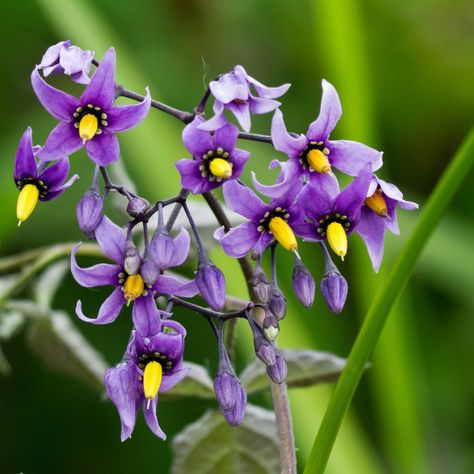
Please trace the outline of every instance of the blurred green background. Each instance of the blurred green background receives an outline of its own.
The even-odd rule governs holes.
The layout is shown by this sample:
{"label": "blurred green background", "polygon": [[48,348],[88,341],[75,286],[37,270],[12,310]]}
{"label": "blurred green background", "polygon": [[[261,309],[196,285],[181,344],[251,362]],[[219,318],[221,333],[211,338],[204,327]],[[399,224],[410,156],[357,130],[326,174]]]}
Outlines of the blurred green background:
{"label": "blurred green background", "polygon": [[[48,46],[64,39],[96,52],[99,59],[111,44],[117,49],[118,81],[139,92],[149,85],[153,96],[179,108],[192,110],[204,92],[204,83],[238,64],[267,85],[294,84],[284,99],[283,109],[289,129],[302,132],[318,113],[322,77],[333,83],[340,93],[344,114],[332,137],[360,140],[385,151],[385,164],[382,175],[398,185],[409,199],[423,203],[474,119],[474,12],[468,0],[357,1],[353,0],[288,1],[145,1],[35,0],[3,3],[0,33],[2,111],[0,115],[1,203],[0,249],[2,257],[42,245],[82,239],[75,217],[75,204],[88,186],[93,168],[83,151],[72,157],[72,169],[82,177],[61,199],[38,207],[33,216],[18,231],[15,216],[16,189],[11,178],[16,144],[27,125],[33,126],[35,143],[42,143],[56,121],[40,106],[30,87],[29,74]],[[466,473],[474,471],[473,432],[473,343],[474,275],[472,173],[426,250],[407,289],[396,305],[338,439],[327,473]],[[140,418],[133,438],[122,445],[119,439],[119,418],[112,404],[75,378],[49,371],[28,346],[24,333],[2,346],[13,370],[10,376],[0,378],[0,473],[92,473],[169,472],[171,446],[154,438]],[[348,258],[339,267],[351,284],[346,310],[339,317],[329,313],[319,293],[314,308],[304,309],[291,297],[290,274],[291,257],[280,252],[281,284],[289,296],[289,313],[282,325],[280,346],[292,348],[311,347],[347,356],[368,305],[414,225],[418,212],[401,216],[401,237],[386,236],[386,257],[379,275],[373,275],[365,249],[357,237],[351,238]],[[153,201],[173,195],[180,183],[173,162],[187,155],[180,141],[181,123],[154,110],[142,126],[120,137],[124,164],[143,195]],[[92,327],[73,317],[74,302],[81,297],[87,313],[93,315],[106,291],[84,290],[68,276],[54,304],[70,313],[76,325],[112,365],[120,359],[129,336],[130,318],[123,314],[113,326]],[[330,386],[290,390],[300,466],[304,465],[331,391]],[[186,358],[215,370],[216,351],[206,325],[197,317],[184,313],[177,316],[188,328]],[[185,399],[159,405],[159,422],[170,438],[214,404]],[[263,182],[273,180],[265,168],[272,158],[284,158],[265,145],[243,142],[239,145],[252,151],[252,165]],[[322,260],[309,245],[302,245],[302,256],[316,278],[323,276]],[[239,326],[239,367],[248,359],[249,329]],[[231,275],[236,265],[215,248],[212,256]],[[254,132],[268,133],[270,121],[269,115],[254,119]],[[233,295],[246,296],[242,280],[229,278],[228,286]],[[68,82],[55,78],[55,85],[71,87]],[[256,401],[268,404],[268,397]]]}

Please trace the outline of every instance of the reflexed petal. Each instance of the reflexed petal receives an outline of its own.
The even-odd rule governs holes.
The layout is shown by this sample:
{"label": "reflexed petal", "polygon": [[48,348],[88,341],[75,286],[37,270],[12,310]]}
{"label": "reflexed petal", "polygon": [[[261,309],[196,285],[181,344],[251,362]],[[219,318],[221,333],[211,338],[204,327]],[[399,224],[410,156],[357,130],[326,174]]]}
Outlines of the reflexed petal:
{"label": "reflexed petal", "polygon": [[150,108],[151,100],[149,89],[146,87],[146,95],[144,100],[139,104],[119,106],[115,106],[107,110],[107,120],[108,124],[107,129],[112,132],[122,132],[131,129],[140,123],[146,116]]}
{"label": "reflexed petal", "polygon": [[238,136],[239,132],[238,128],[232,124],[228,123],[220,128],[216,130],[214,137],[215,148],[221,147],[226,151],[230,153],[234,150]]}
{"label": "reflexed petal", "polygon": [[80,73],[79,78],[84,73],[87,79],[87,84],[89,80],[86,74],[89,74],[94,53],[91,51],[83,50],[77,46],[69,46],[61,49],[59,58],[61,66],[64,68],[65,74],[72,75]]}
{"label": "reflexed petal", "polygon": [[80,103],[83,105],[91,104],[106,109],[110,107],[114,101],[115,97],[115,52],[114,48],[110,48],[106,53],[96,70],[80,99]]}
{"label": "reflexed petal", "polygon": [[309,179],[311,186],[321,190],[321,192],[325,193],[333,199],[337,196],[340,190],[339,188],[339,184],[336,177],[332,171],[328,173],[320,173],[316,172],[308,173]]}
{"label": "reflexed petal", "polygon": [[[179,322],[172,320],[163,320],[163,325],[172,329],[177,333],[183,336],[183,338],[185,337],[187,333],[185,328]],[[172,316],[168,313],[164,313],[170,316]]]}
{"label": "reflexed petal", "polygon": [[255,90],[260,97],[268,99],[274,99],[280,97],[285,94],[288,90],[292,84],[287,83],[280,86],[274,87],[270,87],[266,86],[252,77],[247,76],[247,80],[254,86]]}
{"label": "reflexed petal", "polygon": [[45,109],[54,117],[59,120],[72,120],[75,109],[79,106],[79,102],[76,98],[49,85],[41,77],[37,69],[32,72],[31,79],[33,89],[39,100]]}
{"label": "reflexed petal", "polygon": [[277,108],[272,120],[271,134],[273,145],[276,150],[280,151],[286,154],[291,158],[297,158],[306,148],[308,144],[307,137],[301,134],[297,137],[290,135],[287,130],[284,121],[282,112]]}
{"label": "reflexed petal", "polygon": [[386,226],[393,234],[398,235],[400,234],[398,223],[397,215],[396,213],[398,201],[387,197],[385,197],[387,208],[387,216],[383,219]]}
{"label": "reflexed petal", "polygon": [[173,240],[174,251],[168,267],[175,267],[180,265],[184,263],[188,256],[190,248],[190,237],[188,232],[184,227],[181,228],[179,233]]}
{"label": "reflexed petal", "polygon": [[277,198],[286,195],[291,190],[296,194],[303,186],[303,182],[301,178],[303,174],[302,168],[297,160],[289,160],[285,163],[277,162],[281,169],[281,172],[277,180],[277,183],[273,185],[263,185],[257,180],[254,171],[251,172],[252,182],[255,189],[266,196],[273,198]]}
{"label": "reflexed petal", "polygon": [[81,268],[77,263],[76,258],[76,254],[80,244],[77,244],[73,249],[71,255],[71,271],[76,281],[82,286],[87,288],[98,287],[96,286],[118,285],[119,276],[118,275],[121,269],[117,265],[105,264],[99,264],[86,268]]}
{"label": "reflexed petal", "polygon": [[251,127],[250,110],[249,103],[247,102],[241,103],[237,103],[233,102],[226,105],[226,106],[235,116],[244,131],[249,132]]}
{"label": "reflexed petal", "polygon": [[204,119],[200,116],[196,116],[193,121],[184,128],[182,135],[183,142],[188,151],[194,156],[200,160],[202,160],[202,156],[210,150],[214,150],[215,146],[210,133],[200,128],[199,126],[204,123]]}
{"label": "reflexed petal", "polygon": [[159,392],[162,393],[167,391],[172,388],[184,379],[188,375],[190,368],[184,367],[180,369],[167,376],[163,376],[162,382],[160,386]]}
{"label": "reflexed petal", "polygon": [[150,337],[158,332],[161,328],[161,322],[160,313],[158,309],[151,293],[147,294],[149,295],[139,297],[134,301],[133,306],[132,315],[134,326],[141,337]]}
{"label": "reflexed petal", "polygon": [[181,175],[181,186],[194,194],[200,194],[208,191],[212,188],[211,184],[215,184],[217,183],[212,183],[205,177],[203,177],[199,168],[201,162],[196,160],[186,159],[182,159],[175,163],[175,165]]}
{"label": "reflexed petal", "polygon": [[375,171],[381,167],[383,163],[382,159],[384,154],[372,148],[358,142],[343,140],[329,142],[330,153],[329,160],[332,166],[341,171],[351,176],[356,176],[367,164],[371,164],[371,171]]}
{"label": "reflexed petal", "polygon": [[263,202],[250,188],[237,182],[237,181],[232,180],[225,183],[223,187],[225,200],[228,207],[235,212],[249,219],[258,219],[262,218],[269,206]]}
{"label": "reflexed petal", "polygon": [[307,136],[310,140],[319,141],[326,141],[332,131],[335,127],[342,113],[342,109],[339,97],[334,86],[325,80],[322,80],[322,87],[323,90],[319,115],[315,121],[310,124],[307,134]]}
{"label": "reflexed petal", "polygon": [[103,324],[107,324],[113,322],[118,316],[123,306],[126,302],[121,288],[115,288],[115,289],[108,298],[104,301],[99,310],[98,318],[89,318],[83,314],[81,301],[78,301],[76,305],[76,315],[82,320],[89,323],[102,325]]}
{"label": "reflexed petal", "polygon": [[250,157],[250,153],[246,151],[238,149],[234,149],[232,153],[231,158],[233,165],[232,172],[232,176],[228,179],[238,179],[241,175],[243,171],[244,167],[246,163]]}
{"label": "reflexed petal", "polygon": [[384,194],[390,198],[396,200],[402,209],[411,210],[418,209],[418,204],[414,202],[406,201],[403,199],[403,195],[401,191],[394,185],[386,182],[378,178],[378,181]]}
{"label": "reflexed petal", "polygon": [[215,131],[224,126],[228,123],[224,113],[225,108],[223,103],[216,100],[213,106],[213,108],[215,115],[205,122],[198,125],[199,130],[211,131]]}
{"label": "reflexed petal", "polygon": [[52,190],[48,190],[48,191],[45,196],[40,197],[41,202],[42,201],[50,201],[56,198],[60,195],[76,181],[80,177],[76,174],[75,174],[65,183],[61,186],[57,187]]}
{"label": "reflexed petal", "polygon": [[281,102],[271,99],[256,97],[251,96],[250,101],[250,110],[252,114],[264,114],[272,111],[278,108],[281,104]]}
{"label": "reflexed petal", "polygon": [[174,277],[167,275],[160,275],[157,280],[153,287],[154,290],[161,294],[166,294],[184,297],[192,297],[197,295],[199,291],[196,284],[195,280],[187,281]]}
{"label": "reflexed petal", "polygon": [[95,135],[92,139],[86,142],[86,150],[89,156],[94,162],[100,166],[106,166],[114,162],[119,160],[120,153],[119,142],[117,138],[113,133],[103,130],[103,133],[99,135]]}
{"label": "reflexed petal", "polygon": [[99,245],[105,254],[120,265],[122,265],[124,260],[124,255],[126,243],[126,236],[120,227],[112,222],[108,217],[104,216],[95,231],[95,236]]}
{"label": "reflexed petal", "polygon": [[362,210],[361,217],[356,230],[363,239],[368,251],[375,272],[378,272],[383,257],[384,249],[384,242],[385,228],[384,218],[376,214],[365,206]]}
{"label": "reflexed petal", "polygon": [[260,237],[256,244],[255,245],[253,250],[258,254],[262,254],[270,244],[273,239],[273,236],[268,232],[264,232]]}
{"label": "reflexed petal", "polygon": [[240,70],[236,70],[236,67],[233,72],[223,75],[216,81],[212,81],[209,86],[213,96],[219,101],[225,104],[227,104],[237,99],[240,100],[248,100],[249,88],[245,78],[246,74],[240,74]]}
{"label": "reflexed petal", "polygon": [[106,390],[109,397],[116,406],[120,416],[122,428],[121,433],[121,440],[124,441],[128,438],[130,438],[135,426],[137,412],[141,403],[142,397],[138,388],[137,371],[132,361],[120,364],[117,367],[109,369],[105,372],[104,379]]}
{"label": "reflexed petal", "polygon": [[65,40],[67,41],[62,41],[48,48],[42,58],[40,65],[41,69],[52,65],[59,60],[60,52],[63,47],[68,47],[70,44],[70,40]]}
{"label": "reflexed petal", "polygon": [[37,170],[36,161],[34,157],[32,145],[32,130],[29,126],[22,136],[19,143],[16,155],[14,174],[14,180],[16,181],[28,178],[36,178],[37,174]]}
{"label": "reflexed petal", "polygon": [[60,122],[51,132],[47,139],[45,144],[39,153],[40,159],[44,161],[59,160],[73,153],[82,147],[82,141],[79,135],[78,130],[74,127],[72,122]]}
{"label": "reflexed petal", "polygon": [[261,233],[257,230],[257,226],[252,222],[247,222],[230,229],[227,233],[224,233],[224,229],[222,227],[216,230],[213,237],[218,240],[226,254],[232,257],[240,258],[246,255],[252,247],[256,244],[260,237]]}
{"label": "reflexed petal", "polygon": [[161,429],[158,423],[156,411],[157,407],[158,397],[157,395],[151,402],[148,410],[147,407],[148,400],[143,400],[143,412],[145,420],[148,426],[153,433],[162,440],[166,440],[166,435]]}
{"label": "reflexed petal", "polygon": [[62,185],[66,179],[69,173],[70,165],[68,158],[63,158],[57,162],[47,168],[39,177],[40,180],[42,180],[49,190],[53,190],[58,187]]}

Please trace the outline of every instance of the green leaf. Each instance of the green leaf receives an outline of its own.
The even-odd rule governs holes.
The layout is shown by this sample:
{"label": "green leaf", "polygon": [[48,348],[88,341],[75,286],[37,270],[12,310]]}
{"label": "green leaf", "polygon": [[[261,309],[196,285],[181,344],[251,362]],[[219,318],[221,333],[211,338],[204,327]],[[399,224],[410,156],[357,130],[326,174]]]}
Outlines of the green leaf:
{"label": "green leaf", "polygon": [[0,374],[5,375],[9,375],[11,371],[11,367],[3,352],[3,351],[0,345]]}
{"label": "green leaf", "polygon": [[52,369],[74,376],[96,389],[103,390],[103,374],[108,366],[101,354],[93,348],[72,323],[68,315],[64,312],[54,310],[49,317],[38,317],[30,329],[28,336],[29,343],[34,352]]}
{"label": "green leaf", "polygon": [[252,405],[248,405],[243,423],[236,427],[229,426],[221,413],[216,410],[206,412],[204,416],[188,426],[173,439],[173,457],[172,474],[243,474],[271,474],[280,472],[279,459],[279,446],[274,414],[268,410]]}
{"label": "green leaf", "polygon": [[[345,359],[340,358],[331,353],[312,351],[314,350],[284,350],[282,351],[288,366],[288,373],[286,382],[289,387],[300,387],[313,385],[321,383],[336,381],[345,365]],[[240,375],[240,379],[249,394],[269,388],[269,381],[265,366],[260,360],[256,359],[248,365]]]}
{"label": "green leaf", "polygon": [[2,313],[2,317],[0,319],[0,340],[6,340],[10,339],[18,333],[22,328],[25,321],[25,316],[19,311],[14,310],[10,310]]}
{"label": "green leaf", "polygon": [[43,309],[50,309],[55,295],[61,284],[69,269],[69,260],[63,259],[49,266],[38,278],[34,286],[34,297],[39,307]]}

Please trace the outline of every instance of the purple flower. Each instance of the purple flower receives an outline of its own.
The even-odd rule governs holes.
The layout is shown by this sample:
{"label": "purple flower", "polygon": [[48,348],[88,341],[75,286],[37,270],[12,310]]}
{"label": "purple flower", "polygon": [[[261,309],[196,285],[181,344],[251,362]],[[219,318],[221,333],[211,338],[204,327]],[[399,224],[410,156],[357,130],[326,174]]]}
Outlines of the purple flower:
{"label": "purple flower", "polygon": [[292,287],[294,292],[298,299],[305,307],[309,307],[313,305],[315,293],[315,281],[311,274],[299,258],[295,256],[295,260],[292,278]]}
{"label": "purple flower", "polygon": [[144,119],[150,107],[151,100],[148,89],[145,98],[141,103],[134,105],[114,106],[115,92],[115,50],[111,47],[107,52],[81,97],[78,99],[47,84],[41,77],[36,68],[33,72],[31,78],[34,91],[42,104],[51,115],[61,121],[50,134],[42,150],[41,159],[47,161],[54,160],[73,153],[84,146],[90,158],[98,165],[105,166],[119,159],[119,143],[115,133],[131,129]]}
{"label": "purple flower", "polygon": [[20,192],[17,203],[17,217],[20,223],[26,221],[33,211],[38,201],[49,201],[61,195],[79,176],[75,175],[65,182],[69,173],[69,161],[67,157],[62,158],[56,163],[48,167],[42,161],[38,164],[35,156],[42,151],[40,147],[33,147],[32,142],[32,129],[28,127],[20,140],[16,156],[14,172],[14,181]]}
{"label": "purple flower", "polygon": [[[95,231],[95,236],[99,245],[106,256],[115,261],[115,264],[100,264],[87,268],[82,268],[77,265],[76,254],[79,244],[74,247],[71,257],[71,272],[78,283],[87,288],[99,286],[115,286],[114,290],[101,306],[97,318],[93,319],[84,315],[81,301],[77,301],[76,312],[81,320],[95,324],[107,324],[112,322],[116,319],[124,305],[134,301],[132,315],[135,328],[141,335],[148,335],[153,334],[159,330],[162,312],[157,309],[154,299],[158,294],[169,294],[187,297],[195,296],[198,291],[195,281],[184,282],[172,276],[160,274],[154,284],[145,284],[145,277],[140,273],[141,268],[134,274],[128,274],[124,268],[127,244],[127,239],[121,228],[104,216],[100,224]],[[181,261],[187,248],[176,248],[176,261]]]}
{"label": "purple flower", "polygon": [[303,210],[300,220],[294,224],[295,232],[307,241],[320,241],[327,240],[334,252],[343,259],[347,251],[347,236],[356,230],[359,223],[362,206],[366,197],[372,174],[368,165],[343,191],[336,196],[332,196],[321,189],[309,184],[305,185],[298,196],[298,204]]}
{"label": "purple flower", "polygon": [[226,292],[226,283],[225,278],[221,270],[214,265],[207,256],[200,255],[197,272],[196,273],[196,283],[202,296],[213,310],[222,310],[225,304]]}
{"label": "purple flower", "polygon": [[332,312],[338,314],[343,310],[348,292],[348,285],[345,279],[334,266],[334,270],[327,271],[320,283],[321,292],[327,304]]}
{"label": "purple flower", "polygon": [[163,322],[158,332],[150,336],[141,336],[137,331],[132,331],[132,335],[123,361],[115,367],[107,370],[104,377],[107,394],[117,407],[121,420],[121,441],[131,437],[135,424],[138,410],[142,407],[145,420],[152,432],[161,439],[165,440],[166,436],[159,426],[156,413],[158,398],[158,393],[166,392],[181,381],[187,375],[188,371],[183,365],[184,340],[186,333],[185,329],[177,322],[168,320]]}
{"label": "purple flower", "polygon": [[67,40],[58,43],[50,47],[44,55],[38,68],[43,70],[44,77],[46,77],[52,74],[62,74],[69,75],[73,81],[82,84],[88,84],[90,80],[88,76],[89,75],[94,54],[94,51],[83,50],[77,46],[71,46],[71,42]]}
{"label": "purple flower", "polygon": [[329,82],[322,80],[323,92],[319,116],[310,125],[305,135],[294,136],[288,133],[280,110],[276,111],[273,118],[271,135],[275,149],[285,153],[289,159],[285,165],[281,164],[282,169],[279,182],[271,186],[265,186],[259,183],[253,174],[253,181],[257,190],[271,197],[279,196],[287,190],[296,187],[301,188],[306,179],[332,194],[338,190],[337,180],[331,171],[332,167],[352,176],[356,176],[369,163],[371,166],[373,172],[382,166],[382,153],[358,142],[343,140],[334,141],[329,139],[331,133],[335,127],[342,113],[339,97],[334,87]]}
{"label": "purple flower", "polygon": [[[285,84],[278,87],[268,87],[259,82],[247,74],[243,66],[237,65],[231,72],[224,74],[217,80],[210,83],[209,87],[215,99],[213,108],[215,115],[209,120],[198,127],[202,129],[211,131],[216,130],[224,126],[227,122],[224,113],[227,108],[234,114],[242,128],[248,132],[250,129],[251,123],[250,114],[264,114],[272,111],[281,105],[280,102],[273,100],[285,94],[289,88],[291,84]],[[255,91],[254,95],[251,89],[252,85]]]}
{"label": "purple flower", "polygon": [[188,189],[194,194],[200,194],[219,187],[222,183],[239,178],[246,162],[250,156],[249,152],[235,148],[239,130],[234,125],[226,124],[212,134],[208,131],[200,130],[197,125],[204,123],[202,116],[197,116],[183,131],[183,142],[187,149],[193,156],[194,160],[184,159],[175,163],[181,175],[181,183],[184,188]]}
{"label": "purple flower", "polygon": [[250,220],[225,233],[223,226],[215,231],[214,236],[221,244],[225,252],[230,256],[237,258],[244,257],[252,248],[257,255],[262,254],[274,238],[286,249],[292,251],[297,252],[297,242],[292,229],[293,223],[297,221],[299,217],[298,209],[293,204],[293,196],[288,195],[270,200],[270,204],[265,203],[249,188],[235,181],[230,181],[224,185],[224,195],[227,207]]}
{"label": "purple flower", "polygon": [[100,223],[103,216],[103,212],[104,202],[97,188],[93,186],[83,195],[76,207],[76,212],[79,226],[83,233],[89,238],[94,238],[94,231]]}
{"label": "purple flower", "polygon": [[384,238],[386,229],[388,229],[394,234],[398,235],[399,231],[396,212],[397,205],[406,210],[413,210],[418,208],[418,204],[403,199],[403,194],[395,185],[385,182],[373,174],[362,211],[359,224],[357,230],[366,244],[372,263],[375,272],[378,272],[383,257],[384,247]]}

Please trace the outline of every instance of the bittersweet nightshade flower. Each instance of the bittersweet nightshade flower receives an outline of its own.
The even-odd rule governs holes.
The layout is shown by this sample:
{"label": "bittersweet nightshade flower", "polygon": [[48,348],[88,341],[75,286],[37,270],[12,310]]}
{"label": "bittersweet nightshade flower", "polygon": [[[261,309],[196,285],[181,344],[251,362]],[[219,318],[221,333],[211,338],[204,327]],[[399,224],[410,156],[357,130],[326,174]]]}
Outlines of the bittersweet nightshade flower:
{"label": "bittersweet nightshade flower", "polygon": [[320,284],[320,290],[325,300],[331,311],[337,314],[343,310],[348,292],[348,283],[336,268],[335,271],[326,272]]}
{"label": "bittersweet nightshade flower", "polygon": [[292,277],[292,287],[294,292],[298,299],[304,306],[309,307],[313,305],[315,292],[315,281],[311,274],[300,259],[295,256],[294,263],[294,267]]}
{"label": "bittersweet nightshade flower", "polygon": [[81,198],[76,208],[76,212],[79,226],[83,233],[89,238],[94,238],[94,231],[101,222],[103,215],[103,209],[104,205],[103,198],[95,187],[91,187]]}
{"label": "bittersweet nightshade flower", "polygon": [[270,311],[275,317],[278,321],[282,319],[286,316],[287,308],[286,299],[284,295],[274,280],[271,285],[267,304]]}
{"label": "bittersweet nightshade flower", "polygon": [[[248,132],[251,126],[251,114],[262,114],[270,112],[274,110],[281,105],[279,101],[273,100],[286,93],[291,84],[284,84],[278,87],[268,87],[259,82],[247,74],[243,66],[237,65],[231,72],[224,74],[217,80],[210,83],[209,88],[215,99],[213,107],[215,115],[205,123],[199,125],[199,128],[211,131],[216,130],[224,126],[227,122],[224,114],[225,110],[229,110],[234,114],[242,128]],[[252,86],[255,90],[255,95],[252,91]]]}
{"label": "bittersweet nightshade flower", "polygon": [[196,283],[202,296],[213,310],[222,310],[225,304],[226,292],[226,285],[225,278],[221,270],[214,265],[206,255],[200,252],[198,267],[196,274]]}
{"label": "bittersweet nightshade flower", "polygon": [[121,440],[124,441],[132,436],[138,411],[142,407],[145,420],[152,432],[161,439],[165,440],[166,436],[159,426],[156,413],[158,398],[158,393],[166,392],[181,381],[187,375],[188,371],[183,365],[184,340],[186,333],[185,329],[177,322],[165,319],[160,325],[156,333],[143,336],[137,331],[132,331],[132,335],[123,361],[115,367],[107,370],[104,377],[107,394],[117,407],[121,420]]}
{"label": "bittersweet nightshade flower", "polygon": [[56,163],[48,167],[45,163],[37,162],[36,157],[41,151],[41,147],[33,147],[32,142],[32,129],[28,127],[20,140],[16,156],[13,180],[20,191],[17,203],[17,217],[20,224],[27,220],[37,205],[38,200],[47,201],[54,199],[63,193],[79,177],[76,175],[72,176],[67,182],[65,182],[69,173],[69,161],[67,157],[61,159]]}
{"label": "bittersweet nightshade flower", "polygon": [[185,159],[179,161],[175,164],[181,175],[181,183],[184,188],[189,190],[194,194],[202,194],[218,187],[226,181],[238,179],[242,173],[245,164],[250,156],[249,152],[235,148],[238,135],[238,128],[231,124],[226,124],[213,133],[199,129],[198,126],[205,121],[201,116],[197,116],[192,122],[186,126],[182,135],[184,145],[193,156],[193,160]]}
{"label": "bittersweet nightshade flower", "polygon": [[276,350],[276,359],[274,365],[267,365],[267,374],[271,380],[275,383],[279,384],[283,382],[286,378],[288,369],[287,368],[287,364],[281,352]]}
{"label": "bittersweet nightshade flower", "polygon": [[38,69],[42,69],[45,77],[54,74],[62,74],[69,75],[73,81],[82,84],[88,84],[90,80],[89,75],[94,54],[94,52],[89,50],[83,50],[77,46],[71,46],[71,42],[67,40],[58,43],[50,47],[44,54]]}
{"label": "bittersweet nightshade flower", "polygon": [[290,159],[282,167],[279,180],[276,185],[268,186],[261,185],[253,176],[253,181],[257,190],[271,197],[276,197],[295,187],[301,189],[306,179],[330,194],[338,191],[338,186],[336,178],[331,172],[332,167],[352,176],[356,176],[369,163],[373,172],[382,166],[382,153],[361,143],[344,140],[333,141],[328,138],[335,127],[342,113],[342,109],[338,95],[334,87],[329,82],[322,80],[323,91],[320,113],[316,120],[311,123],[305,135],[294,136],[288,133],[280,109],[275,112],[272,123],[272,139],[275,149],[284,152]]}
{"label": "bittersweet nightshade flower", "polygon": [[121,228],[104,216],[100,224],[95,231],[95,237],[104,254],[116,262],[116,264],[100,264],[87,268],[82,268],[77,265],[76,254],[79,244],[74,247],[71,257],[71,272],[78,283],[87,288],[98,286],[115,286],[114,290],[101,306],[97,318],[88,318],[82,311],[82,302],[78,301],[76,307],[77,316],[84,321],[96,324],[107,324],[112,322],[116,319],[124,305],[133,302],[132,316],[135,327],[140,334],[148,334],[156,332],[160,324],[160,316],[162,312],[157,309],[154,299],[158,294],[168,294],[187,297],[195,296],[198,291],[195,281],[184,282],[172,276],[160,274],[153,284],[145,285],[145,278],[141,275],[140,270],[134,274],[127,273],[124,267],[125,263],[127,239]]}
{"label": "bittersweet nightshade flower", "polygon": [[379,270],[383,256],[384,248],[384,238],[386,229],[397,235],[399,234],[396,211],[397,205],[406,210],[413,210],[418,208],[418,204],[409,201],[405,201],[401,192],[395,185],[388,183],[373,175],[369,187],[365,204],[362,208],[360,220],[357,231],[361,236],[365,243],[375,272]]}
{"label": "bittersweet nightshade flower", "polygon": [[49,135],[42,151],[41,159],[47,161],[58,159],[71,154],[84,146],[89,157],[98,165],[105,166],[118,160],[120,152],[118,139],[114,133],[125,131],[134,127],[144,119],[150,107],[151,99],[147,88],[145,99],[141,103],[134,105],[114,106],[115,92],[115,49],[109,48],[87,87],[79,99],[73,96],[54,88],[45,82],[36,69],[32,73],[31,79],[33,88],[38,98],[47,111],[60,122]]}
{"label": "bittersweet nightshade flower", "polygon": [[227,207],[250,220],[232,229],[226,233],[223,227],[216,230],[214,236],[220,243],[226,253],[230,256],[238,258],[245,256],[252,249],[258,255],[262,254],[275,238],[286,250],[297,252],[297,243],[295,235],[292,229],[293,223],[299,219],[297,209],[293,204],[293,196],[289,194],[271,200],[270,204],[265,203],[249,188],[235,181],[224,184],[224,195]]}
{"label": "bittersweet nightshade flower", "polygon": [[262,329],[260,325],[249,316],[248,320],[251,327],[253,333],[253,337],[254,347],[256,355],[261,361],[267,365],[271,365],[275,364],[276,360],[276,353],[275,346],[265,336]]}

